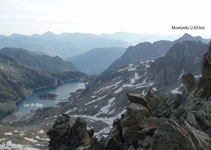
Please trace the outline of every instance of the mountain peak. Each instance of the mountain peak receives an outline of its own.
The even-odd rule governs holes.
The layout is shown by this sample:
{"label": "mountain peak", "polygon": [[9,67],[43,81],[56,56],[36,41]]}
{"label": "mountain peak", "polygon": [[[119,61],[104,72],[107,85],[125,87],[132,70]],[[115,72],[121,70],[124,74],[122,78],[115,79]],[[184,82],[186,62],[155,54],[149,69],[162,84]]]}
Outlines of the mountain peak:
{"label": "mountain peak", "polygon": [[43,33],[43,35],[56,35],[52,32],[50,31],[46,31],[48,32]]}
{"label": "mountain peak", "polygon": [[180,38],[190,38],[194,36],[189,35],[191,34],[186,33]]}

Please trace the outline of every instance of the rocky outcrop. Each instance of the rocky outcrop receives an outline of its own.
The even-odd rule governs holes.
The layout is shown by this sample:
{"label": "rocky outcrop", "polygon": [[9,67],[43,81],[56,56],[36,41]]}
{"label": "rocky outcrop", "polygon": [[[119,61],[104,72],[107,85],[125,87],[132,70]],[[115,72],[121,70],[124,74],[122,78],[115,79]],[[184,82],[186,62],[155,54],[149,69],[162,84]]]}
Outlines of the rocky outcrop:
{"label": "rocky outcrop", "polygon": [[80,150],[87,149],[91,150],[97,148],[95,149],[100,149],[100,145],[99,144],[95,138],[92,138],[94,132],[93,129],[89,130],[87,130],[87,126],[86,123],[79,118],[77,119],[73,125],[72,126],[71,120],[69,116],[65,114],[62,114],[62,116],[58,117],[54,123],[53,128],[48,131],[47,133],[50,139],[49,145],[49,149],[52,150]]}
{"label": "rocky outcrop", "polygon": [[[192,127],[188,122],[183,119],[175,120],[164,118],[158,118],[150,114],[147,108],[140,104],[134,103],[130,103],[127,108],[127,112],[124,117],[123,115],[121,119],[115,122],[118,122],[118,128],[115,124],[109,135],[112,135],[112,137],[106,137],[107,143],[111,143],[114,145],[119,145],[117,149],[123,150],[127,149],[133,150],[138,149],[149,150],[163,150],[167,149],[172,150],[197,150],[195,149],[207,150],[211,148],[211,138],[207,134],[200,131]],[[105,145],[105,149],[109,149],[113,150],[111,145]],[[119,140],[116,140],[116,135]]]}

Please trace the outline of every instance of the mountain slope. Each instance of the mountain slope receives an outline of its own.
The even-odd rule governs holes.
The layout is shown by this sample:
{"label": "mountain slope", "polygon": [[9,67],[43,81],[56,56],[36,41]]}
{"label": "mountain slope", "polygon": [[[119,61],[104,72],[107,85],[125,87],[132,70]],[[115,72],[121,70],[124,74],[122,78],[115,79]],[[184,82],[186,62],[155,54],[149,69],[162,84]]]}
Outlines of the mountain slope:
{"label": "mountain slope", "polygon": [[152,43],[147,42],[141,43],[135,46],[130,46],[123,55],[112,64],[109,68],[110,69],[114,67],[122,66],[125,65],[134,63],[138,61],[145,60],[154,59],[163,56],[168,49],[172,46],[172,42],[168,41],[160,41]]}
{"label": "mountain slope", "polygon": [[72,57],[68,59],[70,61],[81,71],[87,74],[91,74],[89,75],[95,74],[99,74],[101,73],[110,65],[124,53],[125,49],[126,48],[116,47],[111,47],[109,48],[97,48],[84,53],[77,56]]}
{"label": "mountain slope", "polygon": [[208,43],[210,41],[207,39],[202,39],[200,36],[194,37],[186,33],[181,37],[179,39],[172,42],[170,41],[159,41],[152,43],[146,42],[135,45],[137,46],[132,46],[127,49],[125,53],[108,68],[109,69],[114,68],[112,67],[117,67],[128,64],[133,63],[137,62],[135,61],[148,60],[158,58],[165,55],[169,48],[173,46],[175,43],[179,42],[188,41],[186,40],[193,41],[200,41],[204,43]]}
{"label": "mountain slope", "polygon": [[[153,63],[149,69],[149,74],[151,74],[157,82],[157,87],[164,87],[169,88],[167,87],[174,85],[179,79],[180,81],[183,74],[191,73],[195,75],[196,76],[201,74],[201,64],[202,58],[204,54],[208,48],[208,45],[203,43],[199,41],[187,41],[180,43],[176,43],[175,45],[171,47],[164,57],[159,58]],[[164,91],[168,89],[164,89]]]}
{"label": "mountain slope", "polygon": [[61,58],[57,56],[56,57],[52,57],[47,55],[41,54],[36,54],[38,53],[28,51],[24,49],[16,48],[4,48],[0,50],[0,53],[7,56],[12,57],[19,60],[32,67],[40,68],[41,69],[51,72],[71,71],[77,71],[76,67],[72,64],[70,62],[66,62]]}
{"label": "mountain slope", "polygon": [[73,71],[75,72],[68,71],[70,72],[51,73],[35,68],[29,66],[20,61],[10,57],[0,54],[0,120],[5,116],[14,111],[15,107],[14,108],[14,104],[19,98],[24,98],[28,95],[35,89],[52,86],[55,86],[67,80],[76,80],[81,78],[86,77],[86,75],[82,73]]}

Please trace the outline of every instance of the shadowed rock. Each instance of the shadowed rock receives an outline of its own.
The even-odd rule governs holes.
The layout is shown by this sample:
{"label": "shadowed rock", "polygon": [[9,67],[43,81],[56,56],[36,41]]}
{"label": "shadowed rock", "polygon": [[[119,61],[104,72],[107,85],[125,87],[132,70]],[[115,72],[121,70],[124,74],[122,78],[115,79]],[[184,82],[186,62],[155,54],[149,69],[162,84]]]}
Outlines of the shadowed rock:
{"label": "shadowed rock", "polygon": [[202,77],[200,79],[198,85],[197,83],[197,88],[195,94],[195,95],[200,97],[203,98],[210,98],[211,96],[211,43],[210,41],[209,50],[204,56],[202,62]]}
{"label": "shadowed rock", "polygon": [[72,126],[71,123],[70,125],[71,120],[69,116],[65,114],[63,114],[63,115],[57,118],[54,124],[52,129],[50,129],[47,133],[50,139],[49,144],[49,149],[52,150],[80,150],[84,149],[89,150],[100,149],[100,146],[96,139],[92,137],[94,133],[94,129],[88,130],[87,131],[87,127],[86,122],[82,121],[79,117]]}

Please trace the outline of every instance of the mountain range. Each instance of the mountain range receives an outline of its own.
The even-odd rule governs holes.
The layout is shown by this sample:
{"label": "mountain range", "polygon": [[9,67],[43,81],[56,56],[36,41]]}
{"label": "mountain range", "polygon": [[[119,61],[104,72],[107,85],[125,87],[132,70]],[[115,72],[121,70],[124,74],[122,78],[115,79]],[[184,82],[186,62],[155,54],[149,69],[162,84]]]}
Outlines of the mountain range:
{"label": "mountain range", "polygon": [[94,48],[105,47],[126,47],[130,45],[125,41],[112,39],[104,38],[101,36],[93,34],[77,33],[69,33],[55,34],[51,32],[46,32],[46,33],[39,35],[41,34],[34,34],[29,36],[17,34],[13,34],[9,36],[0,36],[0,48],[8,47],[21,48],[26,49],[32,51],[39,51],[48,55],[55,56],[59,56],[63,58],[68,58],[82,53]]}
{"label": "mountain range", "polygon": [[43,34],[24,35],[18,34],[13,34],[9,36],[0,35],[0,48],[8,47],[21,48],[26,49],[32,51],[39,51],[46,54],[53,56],[59,56],[66,59],[67,58],[78,55],[87,51],[95,48],[114,47],[125,47],[147,41],[152,42],[162,40],[168,40],[172,41],[178,38],[180,35],[170,35],[166,36],[158,34],[138,34],[122,32],[118,32],[113,34],[100,34],[102,35],[83,33],[66,33],[56,34],[51,32],[47,32]]}
{"label": "mountain range", "polygon": [[158,58],[165,55],[169,49],[170,48],[176,43],[185,41],[189,40],[190,41],[194,40],[195,41],[200,41],[204,43],[208,43],[209,41],[208,39],[204,39],[199,36],[194,37],[186,33],[181,37],[178,39],[174,41],[159,41],[151,43],[147,42],[137,44],[136,46],[131,46],[128,48],[127,49],[123,55],[112,64],[111,65],[108,69],[110,69],[114,67],[118,67],[124,65],[137,62],[138,61],[144,60],[148,60]]}

